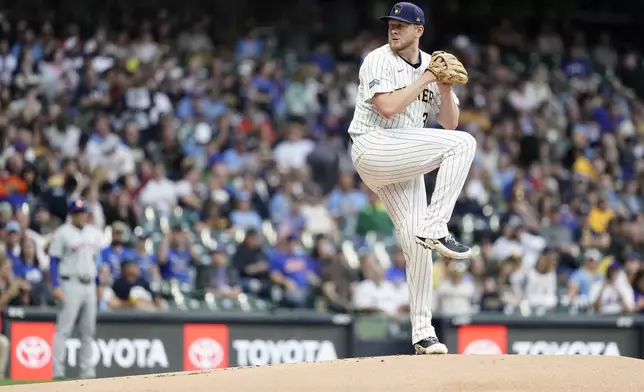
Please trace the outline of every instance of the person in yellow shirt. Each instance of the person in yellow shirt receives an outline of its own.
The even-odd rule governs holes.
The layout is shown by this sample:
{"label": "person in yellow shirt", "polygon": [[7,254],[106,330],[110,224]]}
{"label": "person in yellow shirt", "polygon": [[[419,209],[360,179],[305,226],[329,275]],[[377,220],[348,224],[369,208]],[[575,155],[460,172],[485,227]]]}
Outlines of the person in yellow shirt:
{"label": "person in yellow shirt", "polygon": [[605,199],[600,199],[596,205],[590,211],[588,217],[588,221],[591,229],[597,233],[604,233],[606,230],[610,221],[615,217],[614,212],[609,208]]}
{"label": "person in yellow shirt", "polygon": [[573,164],[573,169],[572,167],[574,173],[582,176],[587,178],[594,179],[596,178],[596,172],[590,160],[583,155],[579,155],[575,160]]}

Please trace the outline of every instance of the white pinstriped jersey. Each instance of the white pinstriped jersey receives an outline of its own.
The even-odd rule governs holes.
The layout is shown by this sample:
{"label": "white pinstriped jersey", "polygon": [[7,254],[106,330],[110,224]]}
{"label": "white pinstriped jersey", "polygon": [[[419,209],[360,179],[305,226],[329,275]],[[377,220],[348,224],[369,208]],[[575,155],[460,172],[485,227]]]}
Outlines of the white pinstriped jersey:
{"label": "white pinstriped jersey", "polygon": [[[389,120],[379,114],[370,99],[377,93],[385,93],[403,89],[418,79],[426,69],[431,58],[430,54],[420,51],[421,63],[417,68],[407,62],[390,49],[389,45],[385,44],[369,53],[365,58],[359,72],[360,81],[356,101],[354,116],[348,131],[351,136],[363,134],[374,129],[398,129],[421,128],[425,127],[429,116],[438,116],[441,100],[438,85],[434,82],[429,84],[415,100],[404,110]],[[459,101],[452,92],[457,105]]]}

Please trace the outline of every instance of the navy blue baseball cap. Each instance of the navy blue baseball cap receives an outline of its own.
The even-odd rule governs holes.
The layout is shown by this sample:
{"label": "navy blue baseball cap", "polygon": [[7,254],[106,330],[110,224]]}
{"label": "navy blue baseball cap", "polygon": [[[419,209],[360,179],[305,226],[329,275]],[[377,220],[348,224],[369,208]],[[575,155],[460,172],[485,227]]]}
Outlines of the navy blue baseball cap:
{"label": "navy blue baseball cap", "polygon": [[68,212],[70,213],[74,213],[87,212],[88,208],[87,204],[85,200],[78,198],[80,199],[75,199],[71,201],[68,207]]}
{"label": "navy blue baseball cap", "polygon": [[394,5],[391,10],[388,16],[384,16],[379,18],[380,21],[385,22],[389,20],[396,20],[412,24],[419,25],[425,25],[425,17],[424,13],[421,8],[414,4],[407,2],[399,2]]}

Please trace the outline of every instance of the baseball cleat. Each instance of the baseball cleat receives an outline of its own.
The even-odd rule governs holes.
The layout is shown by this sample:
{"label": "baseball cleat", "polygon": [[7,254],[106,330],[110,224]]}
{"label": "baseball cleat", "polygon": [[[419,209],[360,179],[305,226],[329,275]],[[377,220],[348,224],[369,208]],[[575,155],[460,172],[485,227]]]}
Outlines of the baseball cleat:
{"label": "baseball cleat", "polygon": [[415,343],[414,346],[415,353],[418,355],[443,355],[448,353],[448,349],[444,344],[440,343],[436,337],[430,337]]}
{"label": "baseball cleat", "polygon": [[445,257],[453,259],[466,259],[470,257],[471,253],[470,247],[462,244],[455,240],[451,234],[442,238],[436,239],[416,237],[416,242],[427,249],[434,250]]}

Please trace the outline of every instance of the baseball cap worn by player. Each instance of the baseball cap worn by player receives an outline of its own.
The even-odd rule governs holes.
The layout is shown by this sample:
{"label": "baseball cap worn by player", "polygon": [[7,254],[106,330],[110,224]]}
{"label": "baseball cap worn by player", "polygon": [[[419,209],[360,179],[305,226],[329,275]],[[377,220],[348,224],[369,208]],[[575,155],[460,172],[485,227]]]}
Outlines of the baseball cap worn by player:
{"label": "baseball cap worn by player", "polygon": [[395,20],[417,25],[425,25],[425,17],[424,13],[421,8],[416,5],[412,3],[406,2],[399,2],[394,5],[390,11],[389,15],[380,17],[379,20],[382,22],[386,22],[389,20]]}
{"label": "baseball cap worn by player", "polygon": [[69,203],[68,211],[70,214],[86,212],[88,211],[88,207],[86,201],[82,199],[76,199]]}

